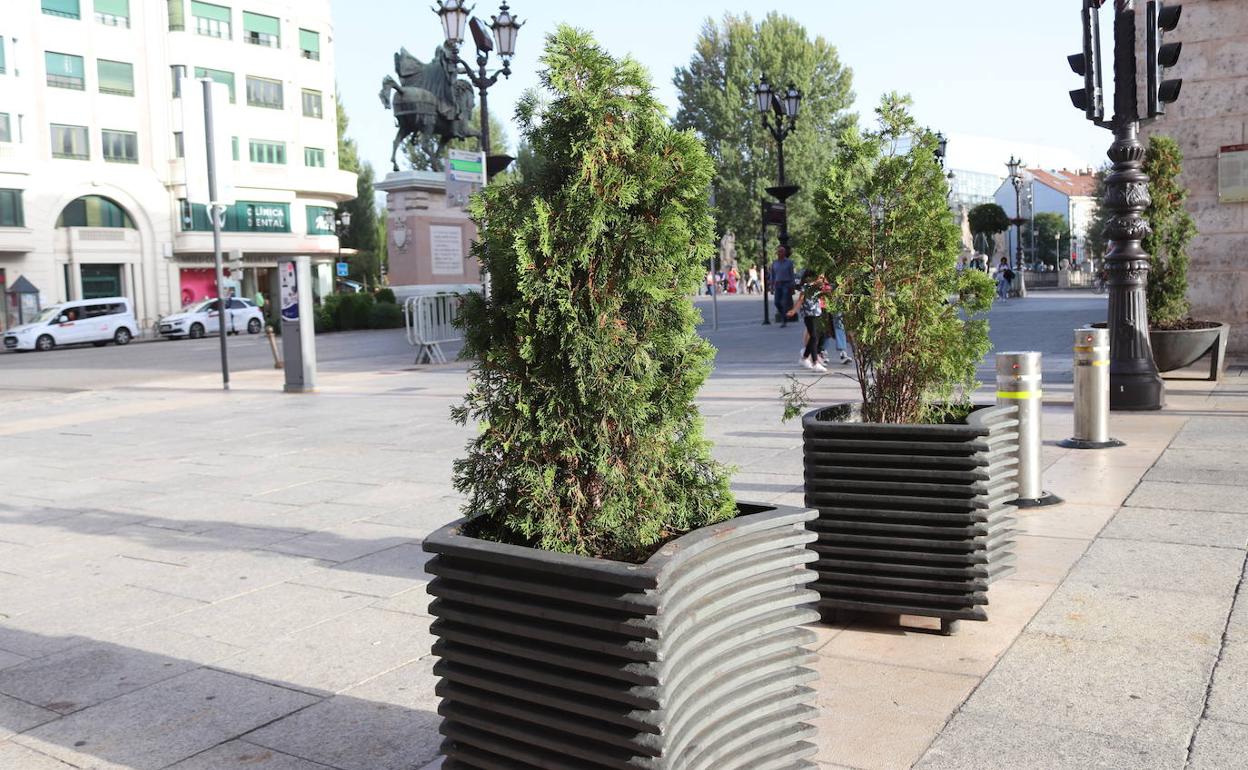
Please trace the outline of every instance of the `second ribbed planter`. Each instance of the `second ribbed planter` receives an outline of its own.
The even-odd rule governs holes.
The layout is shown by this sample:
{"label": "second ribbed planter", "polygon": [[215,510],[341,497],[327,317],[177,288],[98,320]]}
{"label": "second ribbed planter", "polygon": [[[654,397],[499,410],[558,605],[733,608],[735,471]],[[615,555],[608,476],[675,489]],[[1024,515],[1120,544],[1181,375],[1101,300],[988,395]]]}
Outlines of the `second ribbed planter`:
{"label": "second ribbed planter", "polygon": [[957,620],[985,620],[988,584],[1013,570],[1014,507],[1007,504],[1017,496],[1016,474],[1018,443],[1016,407],[978,407],[961,423],[933,425],[863,423],[860,403],[845,403],[813,411],[803,417],[804,470],[807,505],[819,510],[819,517],[808,525],[819,537],[811,547],[816,551],[821,613],[828,619],[839,610],[941,618],[943,631],[950,632]]}
{"label": "second ribbed planter", "polygon": [[817,514],[806,509],[739,505],[739,517],[674,539],[642,564],[587,558],[480,540],[461,534],[462,521],[440,529],[424,541],[424,549],[435,554],[430,563],[434,645],[446,768],[532,769],[647,768],[666,770],[714,770],[813,769],[813,699],[813,633],[799,626],[819,618],[812,606],[819,596],[805,587],[816,578],[806,565],[817,557],[806,546],[816,538],[805,526]]}

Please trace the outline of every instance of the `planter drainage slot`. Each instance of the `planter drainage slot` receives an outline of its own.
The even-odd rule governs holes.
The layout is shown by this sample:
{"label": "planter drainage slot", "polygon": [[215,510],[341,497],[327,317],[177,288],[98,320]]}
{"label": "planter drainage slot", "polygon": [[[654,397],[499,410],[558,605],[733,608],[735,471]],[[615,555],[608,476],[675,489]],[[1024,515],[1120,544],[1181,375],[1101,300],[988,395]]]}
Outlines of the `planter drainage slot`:
{"label": "planter drainage slot", "polygon": [[839,612],[924,616],[940,619],[942,633],[953,633],[959,620],[986,620],[989,584],[1013,571],[1017,486],[1018,409],[1013,405],[976,408],[962,425],[889,425],[861,423],[859,405],[847,404],[808,413],[803,420],[806,503],[820,512],[808,526],[818,537],[809,547],[817,553],[819,608],[825,620],[834,620]]}

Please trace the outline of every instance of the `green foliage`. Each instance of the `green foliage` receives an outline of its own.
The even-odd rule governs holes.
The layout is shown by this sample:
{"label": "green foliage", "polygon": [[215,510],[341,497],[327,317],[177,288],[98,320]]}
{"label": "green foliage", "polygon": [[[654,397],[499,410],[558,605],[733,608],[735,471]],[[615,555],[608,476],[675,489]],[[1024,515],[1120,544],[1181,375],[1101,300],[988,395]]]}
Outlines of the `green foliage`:
{"label": "green foliage", "polygon": [[1084,251],[1088,258],[1095,260],[1099,263],[1104,258],[1106,251],[1106,242],[1104,231],[1108,211],[1103,204],[1106,192],[1105,179],[1109,172],[1109,166],[1105,165],[1095,174],[1096,184],[1094,195],[1097,205],[1089,220],[1084,241]]}
{"label": "green foliage", "polygon": [[340,331],[348,331],[370,328],[371,314],[374,304],[372,296],[366,293],[345,293],[336,295],[337,300],[334,312],[334,324],[336,329]]}
{"label": "green foliage", "polygon": [[400,328],[404,326],[404,321],[402,309],[398,305],[391,302],[378,302],[370,307],[369,328],[374,329],[387,329]]}
{"label": "green foliage", "polygon": [[1144,161],[1144,170],[1149,176],[1149,194],[1152,201],[1144,213],[1152,232],[1144,240],[1142,246],[1151,257],[1146,291],[1148,316],[1152,327],[1162,328],[1184,320],[1190,309],[1187,293],[1187,272],[1190,259],[1186,249],[1196,233],[1195,222],[1184,206],[1189,193],[1178,178],[1182,170],[1183,155],[1178,144],[1172,137],[1157,135],[1150,137]]}
{"label": "green foliage", "polygon": [[337,133],[338,137],[338,148],[339,170],[359,171],[360,165],[357,142],[348,136],[349,120],[342,101],[341,94],[336,91],[335,96]]}
{"label": "green foliage", "polygon": [[314,330],[316,334],[331,332],[335,330],[334,312],[328,305],[328,300],[332,298],[327,298],[327,302],[316,308],[314,318]]}
{"label": "green foliage", "polygon": [[[1059,266],[1059,260],[1064,256],[1068,256],[1068,250],[1061,249],[1061,243],[1069,244],[1069,229],[1065,215],[1054,212],[1037,212],[1034,216],[1035,242],[1037,259],[1050,265],[1055,268]],[[1024,230],[1024,236],[1025,242],[1030,238],[1030,222]]]}
{"label": "green foliage", "polygon": [[472,251],[490,277],[491,295],[467,294],[462,315],[466,358],[475,359],[472,387],[453,415],[459,422],[480,421],[480,432],[455,466],[455,485],[466,496],[473,536],[552,550],[615,559],[642,560],[667,539],[736,515],[724,468],[712,461],[694,399],[712,364],[713,348],[696,333],[697,314],[691,302],[705,262],[713,253],[714,228],[706,192],[715,169],[695,135],[669,127],[644,68],[634,60],[611,58],[587,33],[563,25],[547,39],[539,80],[550,99],[544,103],[531,91],[522,98],[516,113],[525,139],[543,161],[535,175],[490,186],[473,199],[472,213],[482,232]]}
{"label": "green foliage", "polygon": [[977,242],[980,235],[984,236],[985,252],[988,257],[994,256],[996,245],[995,236],[1007,230],[1011,223],[1009,217],[1001,206],[995,203],[983,203],[970,209],[968,215],[970,229]]}
{"label": "green foliage", "polygon": [[[880,130],[866,133],[851,128],[840,141],[836,158],[815,197],[819,213],[808,264],[829,278],[828,305],[841,311],[852,343],[866,421],[890,423],[941,422],[951,407],[965,404],[975,387],[976,368],[990,347],[987,320],[975,317],[992,307],[993,283],[982,271],[956,269],[961,234],[949,214],[942,171],[935,157],[936,140],[930,132],[918,129],[908,110],[909,98],[887,95],[877,110]],[[785,394],[787,417],[803,410],[809,388],[794,380]]]}
{"label": "green foliage", "polygon": [[338,216],[349,212],[351,216],[350,225],[341,237],[342,248],[356,249],[358,253],[349,259],[350,269],[349,277],[369,286],[380,284],[380,249],[385,245],[384,236],[378,239],[378,218],[374,186],[374,170],[369,162],[364,162],[357,171],[357,197],[338,206]]}
{"label": "green foliage", "polygon": [[379,304],[397,304],[395,293],[391,288],[383,288],[378,290],[374,294],[374,299]]}
{"label": "green foliage", "polygon": [[726,14],[719,25],[709,18],[705,23],[688,66],[677,69],[674,80],[680,104],[675,120],[678,128],[692,128],[704,140],[714,160],[718,232],[734,231],[740,256],[744,262],[759,261],[760,200],[770,199],[764,189],[777,184],[777,147],[755,106],[754,88],[764,73],[777,89],[793,82],[803,93],[797,130],[785,140],[786,182],[802,186],[802,192],[789,200],[789,219],[796,259],[800,264],[815,215],[814,192],[833,155],[836,137],[857,118],[847,111],[853,102],[851,70],[842,64],[836,48],[823,37],[810,38],[805,28],[793,18],[773,12],[757,23],[749,16]]}

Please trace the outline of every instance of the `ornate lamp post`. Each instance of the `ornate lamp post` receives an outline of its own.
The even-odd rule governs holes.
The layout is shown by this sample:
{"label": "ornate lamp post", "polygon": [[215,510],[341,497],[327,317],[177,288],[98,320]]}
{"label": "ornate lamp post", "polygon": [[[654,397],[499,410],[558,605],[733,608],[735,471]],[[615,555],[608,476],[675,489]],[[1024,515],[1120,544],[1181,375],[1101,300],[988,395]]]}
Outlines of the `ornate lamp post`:
{"label": "ornate lamp post", "polygon": [[[1141,245],[1150,228],[1141,215],[1151,202],[1148,189],[1149,178],[1142,169],[1145,150],[1139,138],[1140,125],[1151,122],[1179,97],[1182,79],[1165,79],[1164,70],[1175,65],[1181,53],[1181,43],[1163,43],[1163,34],[1178,27],[1182,6],[1153,1],[1146,2],[1142,35],[1136,10],[1137,0],[1113,0],[1113,117],[1106,121],[1101,72],[1100,13],[1107,0],[1082,0],[1083,51],[1067,57],[1073,71],[1084,78],[1084,87],[1069,92],[1073,103],[1094,125],[1111,130],[1115,138],[1107,154],[1113,163],[1102,204],[1108,212],[1104,233],[1107,243],[1104,264],[1108,274],[1110,350],[1110,408],[1117,410],[1156,410],[1164,406],[1164,385],[1154,362],[1148,331],[1146,292],[1150,258]],[[1137,60],[1137,47],[1143,38],[1144,62]],[[1146,97],[1141,105],[1140,90]],[[1139,73],[1141,62],[1146,72]]]}
{"label": "ornate lamp post", "polygon": [[342,263],[342,239],[349,231],[352,216],[349,211],[343,211],[338,216],[334,222],[337,239],[337,255],[335,269],[337,271],[337,263]]}
{"label": "ornate lamp post", "polygon": [[1015,237],[1016,246],[1014,262],[1014,267],[1018,284],[1018,297],[1026,297],[1026,290],[1023,266],[1024,257],[1021,236],[1021,225],[1024,220],[1021,213],[1021,201],[1024,182],[1020,169],[1023,164],[1021,160],[1012,156],[1006,164],[1011,182],[1016,192],[1016,214],[1012,221],[1016,228]]}
{"label": "ornate lamp post", "polygon": [[[800,190],[800,186],[787,184],[785,174],[784,139],[796,129],[796,120],[800,111],[801,93],[791,81],[784,91],[776,92],[764,74],[754,91],[756,108],[761,115],[763,124],[777,143],[778,151],[778,185],[767,188],[767,192],[779,201],[779,242],[788,252],[789,246],[789,236],[786,200]],[[764,309],[763,324],[769,324],[766,286],[763,295]],[[764,234],[766,229],[767,219],[764,213]],[[763,257],[765,271],[766,256],[764,252]],[[774,123],[770,118],[774,113]]]}
{"label": "ornate lamp post", "polygon": [[[480,148],[488,155],[490,147],[487,92],[500,76],[510,77],[510,60],[514,56],[516,39],[522,23],[511,15],[507,1],[501,3],[498,15],[491,17],[492,24],[487,25],[478,17],[471,17],[472,7],[465,7],[466,0],[439,0],[438,6],[433,9],[441,19],[445,37],[445,44],[450,52],[458,73],[464,75],[478,91],[480,102]],[[477,54],[474,67],[460,56],[460,49],[463,42],[465,29],[471,32]],[[491,74],[487,69],[489,54],[496,49],[503,66]]]}

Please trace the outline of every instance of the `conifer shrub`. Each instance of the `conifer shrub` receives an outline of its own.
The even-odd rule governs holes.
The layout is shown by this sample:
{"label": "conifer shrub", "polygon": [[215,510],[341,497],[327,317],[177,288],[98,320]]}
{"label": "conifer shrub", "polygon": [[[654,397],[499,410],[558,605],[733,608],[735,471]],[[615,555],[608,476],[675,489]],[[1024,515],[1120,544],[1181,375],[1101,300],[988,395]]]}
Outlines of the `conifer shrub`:
{"label": "conifer shrub", "polygon": [[474,359],[472,386],[453,416],[460,422],[478,421],[479,432],[455,467],[455,485],[466,497],[467,535],[561,552],[640,562],[668,539],[737,515],[724,468],[712,460],[693,398],[710,371],[714,350],[695,331],[697,316],[691,300],[715,241],[707,193],[714,167],[696,136],[670,128],[644,68],[631,58],[614,59],[585,32],[564,26],[547,38],[540,77],[543,94],[530,90],[516,107],[523,138],[543,162],[522,179],[489,186],[473,200],[471,211],[481,233],[473,252],[489,279],[490,295],[468,294],[462,314],[466,358]]}
{"label": "conifer shrub", "polygon": [[[852,126],[842,137],[833,163],[816,194],[817,221],[806,265],[827,278],[826,307],[841,313],[853,350],[865,421],[887,423],[928,423],[955,420],[967,413],[979,363],[990,349],[987,321],[980,316],[992,306],[992,279],[980,271],[955,269],[961,240],[947,201],[947,186],[935,153],[937,144],[931,132],[918,128],[908,110],[909,98],[886,95],[877,111],[879,130],[863,132]],[[784,393],[787,417],[797,416],[805,406],[811,385],[794,379]]]}
{"label": "conifer shrub", "polygon": [[1144,172],[1148,174],[1150,203],[1143,214],[1151,229],[1141,245],[1149,255],[1150,264],[1146,288],[1147,311],[1151,328],[1184,328],[1189,310],[1187,271],[1190,259],[1186,249],[1196,233],[1195,221],[1185,207],[1188,191],[1179,181],[1183,158],[1181,148],[1173,138],[1161,134],[1149,138],[1144,161]]}
{"label": "conifer shrub", "polygon": [[377,290],[374,295],[375,300],[378,304],[382,304],[386,303],[391,304],[397,304],[396,296],[394,292],[391,288],[386,287]]}
{"label": "conifer shrub", "polygon": [[390,329],[403,327],[404,321],[402,309],[396,303],[378,301],[370,307],[369,328],[374,329]]}

